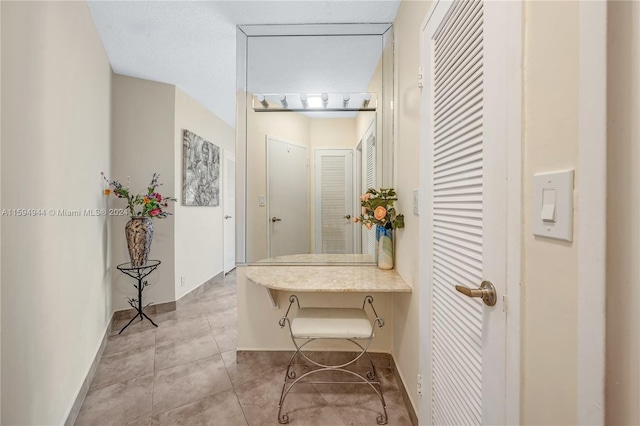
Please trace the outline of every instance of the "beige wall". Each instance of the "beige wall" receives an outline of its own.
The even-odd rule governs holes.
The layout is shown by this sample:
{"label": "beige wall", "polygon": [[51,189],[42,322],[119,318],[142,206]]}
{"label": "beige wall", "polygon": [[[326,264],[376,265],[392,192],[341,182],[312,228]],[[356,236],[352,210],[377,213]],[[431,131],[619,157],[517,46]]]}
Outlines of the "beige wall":
{"label": "beige wall", "polygon": [[640,285],[638,279],[640,275],[640,185],[640,126],[638,122],[640,114],[640,6],[637,2],[608,2],[608,153],[607,263],[606,394],[606,424],[640,424],[640,367],[638,361],[640,357]]}
{"label": "beige wall", "polygon": [[394,139],[396,160],[395,164],[396,186],[398,194],[398,211],[405,214],[405,228],[396,232],[396,270],[413,288],[413,293],[393,295],[394,326],[393,331],[393,355],[404,383],[416,412],[418,411],[417,379],[419,363],[419,277],[418,272],[420,261],[418,246],[419,230],[418,216],[412,215],[412,190],[419,187],[420,92],[417,86],[417,70],[419,66],[421,25],[431,5],[430,1],[403,1],[394,22],[395,52],[396,57],[395,118],[396,122]]}
{"label": "beige wall", "polygon": [[578,16],[579,2],[527,2],[525,6],[523,122],[524,135],[523,164],[523,261],[522,322],[522,404],[521,417],[524,424],[577,424],[577,314],[578,270],[577,225],[580,215],[574,210],[574,237],[572,243],[536,237],[532,233],[533,174],[568,169],[577,169],[578,157]]}
{"label": "beige wall", "polygon": [[[162,196],[173,196],[175,191],[174,134],[175,104],[175,86],[119,75],[114,75],[112,89],[112,169],[110,179],[115,179],[124,184],[129,178],[131,191],[135,193],[145,192],[154,172],[160,173],[161,191]],[[154,234],[149,258],[161,260],[163,264],[147,278],[151,286],[144,290],[143,301],[161,303],[175,300],[175,269],[174,238],[175,216],[169,218],[153,220]],[[129,257],[124,232],[125,225],[129,217],[112,217],[112,266],[129,261]],[[131,278],[119,272],[113,274],[113,307],[115,311],[130,308],[125,297],[137,296]],[[112,197],[109,205],[115,208],[126,207],[125,201]],[[176,206],[169,206],[168,211],[173,212]]]}
{"label": "beige wall", "polygon": [[[2,96],[1,154],[2,209],[97,209],[106,207],[100,171],[110,172],[110,107],[111,69],[86,4],[82,2],[4,2],[0,4],[2,19]],[[111,317],[111,270],[109,224],[106,217],[2,217],[2,324],[2,424],[63,424],[94,359]]]}
{"label": "beige wall", "polygon": [[[220,148],[221,166],[225,149],[235,153],[235,129],[230,126],[182,91],[176,87],[175,92],[175,121],[174,166],[175,196],[179,200],[172,209],[176,213],[173,217],[175,229],[175,286],[176,300],[214,276],[223,271],[223,197],[219,207],[186,207],[181,205],[182,195],[183,155],[183,130],[187,129],[197,134]],[[221,196],[224,197],[222,183],[223,173],[222,166],[220,170]],[[181,286],[181,277],[185,277],[185,285]]]}

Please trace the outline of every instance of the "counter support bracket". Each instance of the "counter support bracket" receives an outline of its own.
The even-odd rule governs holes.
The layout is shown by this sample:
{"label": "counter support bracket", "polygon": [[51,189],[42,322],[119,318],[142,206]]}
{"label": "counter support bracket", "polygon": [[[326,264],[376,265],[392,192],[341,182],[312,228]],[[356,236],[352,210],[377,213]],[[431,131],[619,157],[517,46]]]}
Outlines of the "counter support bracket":
{"label": "counter support bracket", "polygon": [[279,309],[279,302],[278,297],[277,290],[272,289],[270,288],[266,288],[269,298],[271,303],[272,309],[276,310]]}

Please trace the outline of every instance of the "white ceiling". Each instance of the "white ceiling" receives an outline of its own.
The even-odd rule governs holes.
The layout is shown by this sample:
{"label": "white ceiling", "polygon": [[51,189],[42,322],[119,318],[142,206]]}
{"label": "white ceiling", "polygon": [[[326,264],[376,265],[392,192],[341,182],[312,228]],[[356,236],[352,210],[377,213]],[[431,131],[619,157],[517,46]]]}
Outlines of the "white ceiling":
{"label": "white ceiling", "polygon": [[[265,24],[360,23],[393,22],[400,0],[344,0],[322,1],[305,0],[279,1],[151,1],[142,1],[88,1],[89,7],[113,69],[115,73],[176,85],[230,125],[235,126],[236,48],[236,25]],[[355,67],[354,74],[362,72],[362,79],[371,77],[373,70],[363,67]],[[322,91],[337,92],[349,89],[326,87]],[[374,62],[370,59],[363,62],[368,64]]]}

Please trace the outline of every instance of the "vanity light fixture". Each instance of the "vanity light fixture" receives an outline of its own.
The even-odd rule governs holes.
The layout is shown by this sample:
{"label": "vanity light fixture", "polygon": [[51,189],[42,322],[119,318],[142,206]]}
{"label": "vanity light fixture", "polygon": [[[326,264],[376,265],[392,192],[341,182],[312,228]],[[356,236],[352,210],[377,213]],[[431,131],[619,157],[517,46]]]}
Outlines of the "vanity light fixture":
{"label": "vanity light fixture", "polygon": [[325,92],[321,94],[321,96],[322,104],[323,108],[327,108],[328,104],[329,97],[327,93]]}
{"label": "vanity light fixture", "polygon": [[258,94],[257,99],[260,103],[265,109],[269,107],[269,103],[266,100],[264,95],[259,95]]}
{"label": "vanity light fixture", "polygon": [[368,93],[366,93],[364,97],[363,106],[363,108],[367,108],[369,103],[371,99],[371,95]]}
{"label": "vanity light fixture", "polygon": [[348,94],[344,94],[343,97],[343,108],[347,108],[350,100],[350,95]]}
{"label": "vanity light fixture", "polygon": [[286,96],[287,95],[281,94],[279,97],[280,102],[283,108],[287,108],[288,106],[288,104]]}
{"label": "vanity light fixture", "polygon": [[300,93],[300,98],[301,104],[305,109],[308,108],[308,102],[307,95],[303,93],[301,95]]}

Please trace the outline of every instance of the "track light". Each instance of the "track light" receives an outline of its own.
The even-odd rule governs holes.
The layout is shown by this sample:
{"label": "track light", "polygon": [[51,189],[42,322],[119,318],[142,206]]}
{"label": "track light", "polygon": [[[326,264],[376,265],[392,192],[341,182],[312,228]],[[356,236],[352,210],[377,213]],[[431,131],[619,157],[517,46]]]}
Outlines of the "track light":
{"label": "track light", "polygon": [[279,97],[280,102],[283,108],[287,108],[288,106],[288,104],[286,96],[287,95],[281,94]]}
{"label": "track light", "polygon": [[367,108],[369,103],[371,99],[371,95],[368,93],[366,93],[364,97],[363,106],[363,108]]}
{"label": "track light", "polygon": [[308,108],[308,102],[307,95],[303,93],[304,94],[300,94],[300,100],[302,105],[304,109]]}
{"label": "track light", "polygon": [[328,102],[329,97],[327,93],[322,93],[321,96],[322,104],[324,108],[327,108]]}
{"label": "track light", "polygon": [[350,95],[348,94],[344,94],[343,97],[343,108],[347,108],[350,100]]}
{"label": "track light", "polygon": [[265,108],[267,108],[269,107],[269,103],[266,100],[264,95],[259,95],[258,94],[257,99],[261,105]]}

